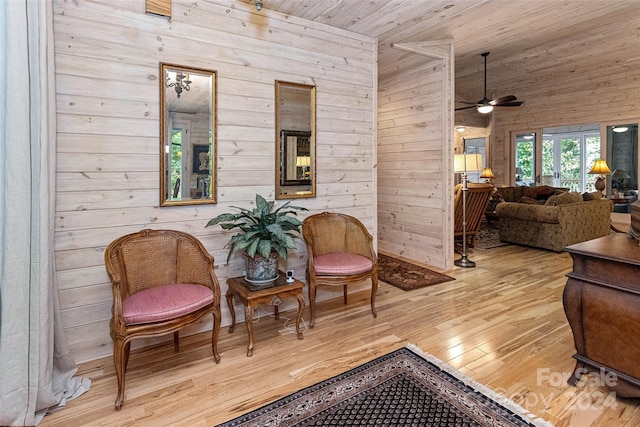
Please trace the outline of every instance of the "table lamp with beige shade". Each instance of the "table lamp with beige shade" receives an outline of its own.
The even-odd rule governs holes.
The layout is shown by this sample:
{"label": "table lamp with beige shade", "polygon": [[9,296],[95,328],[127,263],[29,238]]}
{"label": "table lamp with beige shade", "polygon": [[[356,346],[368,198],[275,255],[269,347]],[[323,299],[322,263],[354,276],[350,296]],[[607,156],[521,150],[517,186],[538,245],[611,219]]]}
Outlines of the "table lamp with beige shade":
{"label": "table lamp with beige shade", "polygon": [[608,166],[604,159],[597,159],[594,164],[590,171],[587,173],[592,174],[597,174],[595,185],[595,189],[601,192],[605,191],[606,184],[604,175],[611,173],[611,171]]}
{"label": "table lamp with beige shade", "polygon": [[491,179],[495,178],[491,168],[489,167],[487,167],[482,170],[482,175],[481,173],[480,178],[484,178],[485,179],[485,183],[487,183],[491,184]]}

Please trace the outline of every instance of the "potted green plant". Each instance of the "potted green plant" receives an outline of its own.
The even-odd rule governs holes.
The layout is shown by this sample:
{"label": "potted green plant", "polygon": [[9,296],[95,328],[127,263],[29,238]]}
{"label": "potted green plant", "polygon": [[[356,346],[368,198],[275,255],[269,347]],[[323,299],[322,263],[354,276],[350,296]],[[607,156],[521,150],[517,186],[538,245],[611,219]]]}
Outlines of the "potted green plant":
{"label": "potted green plant", "polygon": [[238,233],[233,236],[225,247],[229,247],[228,262],[233,252],[238,251],[244,251],[247,266],[245,279],[256,283],[273,281],[278,275],[278,258],[286,260],[288,256],[288,250],[296,247],[294,239],[300,238],[300,230],[303,223],[297,217],[297,212],[309,210],[299,206],[292,206],[287,202],[275,210],[275,201],[267,201],[261,196],[256,194],[256,206],[253,210],[232,206],[240,212],[234,213],[223,213],[212,219],[206,225],[206,227],[219,225],[225,230],[238,229]]}

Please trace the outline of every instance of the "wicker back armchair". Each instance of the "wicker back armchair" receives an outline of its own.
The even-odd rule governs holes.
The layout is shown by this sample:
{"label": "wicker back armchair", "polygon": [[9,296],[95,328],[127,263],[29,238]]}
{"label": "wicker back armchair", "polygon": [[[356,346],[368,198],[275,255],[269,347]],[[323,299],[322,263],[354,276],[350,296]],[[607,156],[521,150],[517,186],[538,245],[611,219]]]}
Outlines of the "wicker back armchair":
{"label": "wicker back armchair", "polygon": [[[486,212],[493,189],[493,184],[477,183],[467,183],[466,211],[466,230],[467,246],[473,247],[477,233],[478,233],[483,216]],[[463,197],[462,183],[455,186],[454,201],[454,240],[462,245],[463,233]]]}
{"label": "wicker back armchair", "polygon": [[357,219],[348,215],[336,213],[323,212],[306,218],[303,223],[303,236],[307,244],[308,260],[306,275],[309,286],[310,312],[310,327],[313,328],[315,321],[315,303],[317,286],[321,285],[338,286],[343,286],[343,300],[347,304],[347,286],[370,278],[372,283],[371,300],[371,307],[373,318],[377,317],[375,306],[375,301],[378,285],[378,269],[377,256],[373,249],[372,238],[364,225]]}
{"label": "wicker back armchair", "polygon": [[106,269],[112,283],[113,301],[110,331],[114,343],[113,356],[118,385],[118,392],[115,406],[119,411],[124,401],[125,374],[132,339],[153,337],[173,333],[175,351],[179,350],[179,330],[209,314],[213,314],[212,348],[215,361],[219,363],[220,357],[217,350],[217,341],[221,322],[220,303],[220,285],[214,273],[214,259],[194,236],[179,231],[146,229],[116,239],[105,250]]}

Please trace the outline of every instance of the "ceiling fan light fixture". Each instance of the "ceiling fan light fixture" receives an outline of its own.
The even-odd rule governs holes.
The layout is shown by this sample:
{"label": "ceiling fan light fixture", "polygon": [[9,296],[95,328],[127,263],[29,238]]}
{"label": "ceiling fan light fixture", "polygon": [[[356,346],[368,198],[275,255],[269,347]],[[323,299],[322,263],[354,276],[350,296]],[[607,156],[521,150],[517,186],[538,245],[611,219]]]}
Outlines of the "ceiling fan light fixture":
{"label": "ceiling fan light fixture", "polygon": [[483,114],[487,114],[492,112],[494,107],[492,105],[488,104],[481,104],[483,105],[478,105],[477,110],[478,112]]}

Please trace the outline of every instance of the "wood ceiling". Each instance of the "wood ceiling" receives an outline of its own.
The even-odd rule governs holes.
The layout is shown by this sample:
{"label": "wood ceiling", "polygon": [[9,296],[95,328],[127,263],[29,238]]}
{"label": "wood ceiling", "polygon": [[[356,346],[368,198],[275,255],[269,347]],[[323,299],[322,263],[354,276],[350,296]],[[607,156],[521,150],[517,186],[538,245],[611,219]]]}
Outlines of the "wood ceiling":
{"label": "wood ceiling", "polygon": [[[489,51],[487,71],[487,89],[490,98],[512,94],[517,95],[518,82],[524,79],[537,79],[544,82],[544,71],[550,62],[563,62],[573,68],[601,66],[602,62],[639,61],[640,43],[640,0],[342,0],[262,0],[263,8],[379,38],[379,80],[403,67],[411,67],[429,60],[424,57],[392,48],[393,43],[454,39],[456,78],[456,98],[475,102],[483,97],[483,59],[479,54]],[[621,40],[618,32],[615,41],[608,37],[608,29],[619,29],[620,25],[629,27],[629,39]],[[256,0],[240,0],[252,4]]]}

